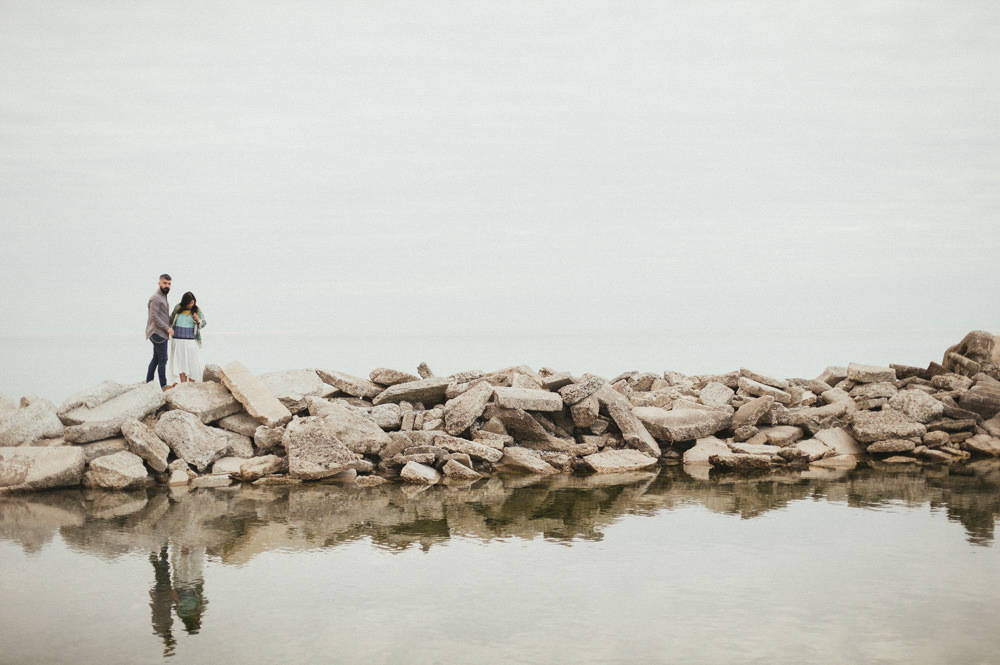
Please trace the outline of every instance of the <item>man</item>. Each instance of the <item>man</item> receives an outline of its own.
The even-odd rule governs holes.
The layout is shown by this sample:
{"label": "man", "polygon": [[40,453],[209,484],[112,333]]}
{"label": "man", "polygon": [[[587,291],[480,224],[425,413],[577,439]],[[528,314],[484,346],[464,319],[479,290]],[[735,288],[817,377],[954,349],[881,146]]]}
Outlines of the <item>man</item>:
{"label": "man", "polygon": [[158,372],[159,383],[162,389],[166,390],[166,371],[168,338],[174,333],[169,324],[169,305],[167,297],[172,282],[170,274],[162,274],[159,279],[158,288],[148,300],[148,316],[146,328],[146,338],[153,343],[153,356],[148,368],[146,379],[147,383],[153,380],[154,373]]}

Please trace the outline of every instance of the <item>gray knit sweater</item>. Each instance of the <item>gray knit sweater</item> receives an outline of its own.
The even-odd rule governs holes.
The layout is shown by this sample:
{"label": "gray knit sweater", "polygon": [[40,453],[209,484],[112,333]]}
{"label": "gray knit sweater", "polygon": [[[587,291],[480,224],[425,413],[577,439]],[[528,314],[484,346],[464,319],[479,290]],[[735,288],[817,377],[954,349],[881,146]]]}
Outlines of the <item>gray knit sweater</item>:
{"label": "gray knit sweater", "polygon": [[158,288],[148,300],[148,316],[146,328],[146,339],[149,339],[154,333],[164,338],[168,338],[169,318],[169,306],[167,295],[162,293]]}

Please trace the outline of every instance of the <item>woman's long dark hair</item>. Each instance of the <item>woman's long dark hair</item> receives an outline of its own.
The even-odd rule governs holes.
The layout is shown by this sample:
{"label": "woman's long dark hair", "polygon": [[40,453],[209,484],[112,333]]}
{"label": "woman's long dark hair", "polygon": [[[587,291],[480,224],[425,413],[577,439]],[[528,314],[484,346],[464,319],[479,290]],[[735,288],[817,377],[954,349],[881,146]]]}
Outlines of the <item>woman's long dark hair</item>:
{"label": "woman's long dark hair", "polygon": [[[181,299],[180,308],[181,310],[192,309],[192,313],[198,312],[199,310],[196,304],[196,298],[191,291],[184,293]],[[191,307],[192,303],[194,303],[194,307]]]}

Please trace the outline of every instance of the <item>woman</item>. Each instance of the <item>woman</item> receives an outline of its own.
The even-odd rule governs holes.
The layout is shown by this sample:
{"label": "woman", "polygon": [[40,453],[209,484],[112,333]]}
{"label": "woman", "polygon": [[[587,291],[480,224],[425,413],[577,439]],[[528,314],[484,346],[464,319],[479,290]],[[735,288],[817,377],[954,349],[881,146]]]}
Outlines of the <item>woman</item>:
{"label": "woman", "polygon": [[180,382],[201,381],[203,372],[199,351],[201,344],[200,330],[207,324],[203,311],[197,306],[196,297],[189,291],[182,296],[181,302],[174,308],[170,318],[170,326],[173,330],[169,360],[169,373],[173,382],[179,377]]}

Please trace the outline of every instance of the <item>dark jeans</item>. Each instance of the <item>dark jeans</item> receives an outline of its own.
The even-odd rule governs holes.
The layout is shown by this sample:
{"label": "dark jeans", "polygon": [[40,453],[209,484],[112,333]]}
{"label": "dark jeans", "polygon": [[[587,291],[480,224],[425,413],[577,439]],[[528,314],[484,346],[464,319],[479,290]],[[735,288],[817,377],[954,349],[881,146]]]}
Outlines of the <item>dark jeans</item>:
{"label": "dark jeans", "polygon": [[163,388],[166,384],[167,344],[168,340],[154,333],[150,338],[153,345],[153,356],[148,368],[146,380],[147,383],[153,380],[154,374],[158,371],[160,387]]}

